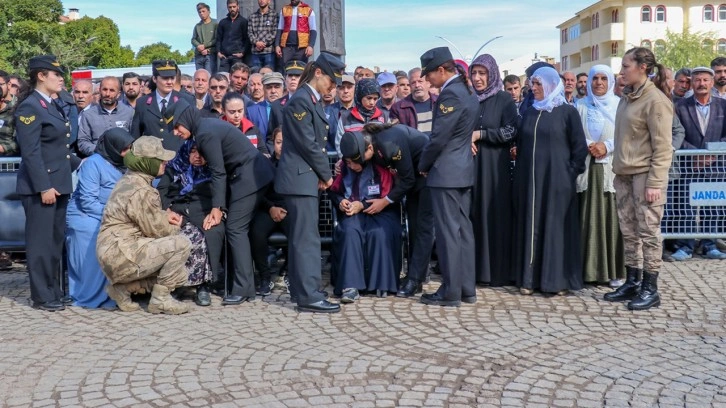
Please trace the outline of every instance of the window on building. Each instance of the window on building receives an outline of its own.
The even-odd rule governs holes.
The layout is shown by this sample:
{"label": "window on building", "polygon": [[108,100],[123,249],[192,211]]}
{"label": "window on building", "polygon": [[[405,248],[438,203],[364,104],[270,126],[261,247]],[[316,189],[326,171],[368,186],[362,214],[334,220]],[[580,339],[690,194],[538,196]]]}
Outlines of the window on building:
{"label": "window on building", "polygon": [[655,10],[655,21],[658,22],[666,22],[666,7],[664,6],[657,6]]}
{"label": "window on building", "polygon": [[599,13],[598,11],[595,15],[596,27],[599,27]]}
{"label": "window on building", "polygon": [[650,40],[642,40],[640,46],[644,48],[651,49],[652,49],[652,44]]}
{"label": "window on building", "polygon": [[619,20],[619,13],[618,9],[615,9],[611,11],[611,22],[613,23],[617,23]]}
{"label": "window on building", "polygon": [[567,43],[567,29],[563,29],[562,31],[561,29],[561,42],[562,44]]}
{"label": "window on building", "polygon": [[726,5],[720,5],[718,9],[718,20],[721,21],[726,21]]}
{"label": "window on building", "polygon": [[726,39],[720,39],[718,42],[718,54],[722,55],[726,54]]}
{"label": "window on building", "polygon": [[711,5],[705,5],[703,8],[703,21],[706,22],[713,22],[714,20],[714,7]]}
{"label": "window on building", "polygon": [[570,40],[574,40],[580,37],[580,24],[576,24],[572,26],[571,26],[568,31],[568,39]]}
{"label": "window on building", "polygon": [[651,8],[648,6],[643,6],[641,9],[641,22],[651,22]]}
{"label": "window on building", "polygon": [[714,48],[714,44],[715,45],[713,41],[709,39],[705,39],[702,43],[702,48],[707,51],[713,52]]}
{"label": "window on building", "polygon": [[591,61],[597,61],[599,58],[599,45],[595,45],[591,47]]}
{"label": "window on building", "polygon": [[666,44],[664,40],[656,40],[654,50],[653,50],[656,55],[659,55],[665,52],[666,48]]}
{"label": "window on building", "polygon": [[563,58],[562,56],[561,66],[562,64],[562,69],[564,70],[568,69],[568,58],[569,57],[565,56]]}
{"label": "window on building", "polygon": [[618,42],[612,42],[611,47],[611,56],[618,56],[619,46]]}

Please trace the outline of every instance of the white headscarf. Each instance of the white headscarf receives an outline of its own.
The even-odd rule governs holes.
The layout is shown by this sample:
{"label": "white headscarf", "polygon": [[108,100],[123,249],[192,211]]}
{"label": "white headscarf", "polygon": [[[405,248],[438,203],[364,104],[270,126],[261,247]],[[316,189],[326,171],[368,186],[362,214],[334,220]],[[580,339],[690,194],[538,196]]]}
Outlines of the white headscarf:
{"label": "white headscarf", "polygon": [[[614,75],[610,67],[606,65],[594,65],[589,72],[587,82],[587,91],[586,102],[588,106],[593,106],[609,121],[613,124],[615,123],[615,116],[620,99],[614,94],[614,90],[615,82]],[[607,92],[601,96],[594,95],[592,88],[592,83],[593,77],[597,74],[604,74],[607,76],[608,84]]]}
{"label": "white headscarf", "polygon": [[550,67],[543,67],[536,70],[532,76],[532,80],[537,79],[542,83],[544,97],[541,101],[535,100],[533,104],[533,107],[538,110],[547,110],[545,111],[550,112],[556,107],[566,103],[566,100],[564,94],[564,86],[560,77],[556,70]]}

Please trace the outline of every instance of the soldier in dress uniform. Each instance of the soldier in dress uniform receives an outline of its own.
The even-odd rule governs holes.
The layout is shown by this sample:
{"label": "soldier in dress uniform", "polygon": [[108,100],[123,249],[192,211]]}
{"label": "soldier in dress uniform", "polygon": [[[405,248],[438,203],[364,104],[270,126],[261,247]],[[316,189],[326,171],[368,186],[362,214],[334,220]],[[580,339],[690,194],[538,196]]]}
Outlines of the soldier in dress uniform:
{"label": "soldier in dress uniform", "polygon": [[326,149],[329,126],[321,101],[322,95],[330,92],[342,83],[343,63],[331,54],[322,52],[316,61],[309,63],[302,74],[299,87],[287,103],[283,111],[282,127],[285,143],[276,174],[275,191],[284,196],[289,228],[288,234],[289,248],[288,266],[291,291],[296,297],[299,311],[332,313],[340,311],[340,306],[327,301],[324,294],[320,292],[321,280],[320,234],[318,228],[319,191],[331,187],[333,180]]}
{"label": "soldier in dress uniform", "polygon": [[166,118],[168,112],[173,111],[174,105],[183,99],[182,95],[173,89],[178,65],[172,60],[157,60],[152,63],[152,80],[157,88],[150,94],[139,98],[137,103],[130,133],[135,139],[143,135],[149,135],[161,138],[165,149],[176,151],[181,147],[182,141],[173,135],[173,129],[172,122]]}
{"label": "soldier in dress uniform", "polygon": [[50,96],[61,91],[63,82],[63,70],[54,55],[44,55],[29,59],[31,93],[20,101],[15,112],[16,136],[22,159],[17,179],[16,192],[21,196],[26,218],[25,234],[27,261],[33,307],[48,311],[64,310],[59,280],[59,269],[65,233],[66,213],[69,197],[72,192],[72,182],[71,173],[80,165],[80,159],[71,153],[71,124],[62,109]]}
{"label": "soldier in dress uniform", "polygon": [[285,67],[285,84],[287,93],[276,101],[272,102],[270,108],[269,121],[266,138],[269,151],[273,151],[273,130],[282,126],[283,116],[283,109],[286,105],[288,101],[300,85],[299,83],[301,74],[305,68],[305,62],[294,60],[288,63]]}
{"label": "soldier in dress uniform", "polygon": [[473,228],[470,218],[470,211],[475,168],[471,151],[471,139],[478,111],[478,101],[469,88],[465,70],[454,62],[448,47],[439,47],[428,51],[421,56],[422,74],[433,87],[441,89],[434,111],[431,138],[421,155],[418,166],[419,171],[426,175],[434,211],[435,237],[443,283],[436,293],[422,295],[421,302],[429,305],[458,306],[462,303],[476,303]]}

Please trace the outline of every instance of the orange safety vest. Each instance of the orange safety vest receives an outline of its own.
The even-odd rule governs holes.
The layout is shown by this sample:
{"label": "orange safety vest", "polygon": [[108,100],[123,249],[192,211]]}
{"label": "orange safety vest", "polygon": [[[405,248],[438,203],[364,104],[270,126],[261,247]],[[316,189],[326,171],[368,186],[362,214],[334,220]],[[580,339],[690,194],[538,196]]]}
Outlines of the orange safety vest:
{"label": "orange safety vest", "polygon": [[[297,7],[297,22],[298,44],[298,48],[306,48],[309,43],[310,30],[309,21],[309,17],[312,12],[312,8],[308,5],[302,2],[301,1]],[[283,31],[281,37],[280,46],[285,48],[292,23],[293,7],[289,4],[283,7],[282,11],[284,22]]]}

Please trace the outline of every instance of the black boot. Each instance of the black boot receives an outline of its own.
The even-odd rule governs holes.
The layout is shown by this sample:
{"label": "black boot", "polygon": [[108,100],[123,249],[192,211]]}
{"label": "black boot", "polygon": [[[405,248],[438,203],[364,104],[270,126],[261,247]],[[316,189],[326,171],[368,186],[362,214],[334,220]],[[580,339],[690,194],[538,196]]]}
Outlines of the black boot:
{"label": "black boot", "polygon": [[405,298],[411,297],[418,293],[422,293],[422,283],[415,279],[408,278],[403,286],[399,290],[395,296]]}
{"label": "black boot", "polygon": [[608,293],[604,295],[604,300],[613,302],[618,301],[630,300],[636,297],[641,285],[640,274],[642,270],[637,268],[626,266],[626,271],[627,275],[625,283],[612,292]]}
{"label": "black boot", "polygon": [[633,310],[646,310],[661,305],[660,297],[657,291],[657,286],[658,272],[643,271],[643,278],[641,288],[637,296],[632,301],[628,303],[628,309]]}

